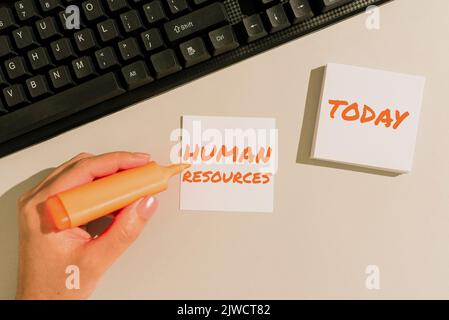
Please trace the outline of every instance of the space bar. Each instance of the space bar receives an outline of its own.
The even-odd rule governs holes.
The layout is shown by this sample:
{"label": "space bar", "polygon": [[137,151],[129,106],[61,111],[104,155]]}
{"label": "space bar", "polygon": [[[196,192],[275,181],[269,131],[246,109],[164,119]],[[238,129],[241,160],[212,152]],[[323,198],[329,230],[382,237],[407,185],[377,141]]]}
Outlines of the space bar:
{"label": "space bar", "polygon": [[0,143],[1,143],[65,117],[88,108],[126,92],[120,85],[114,73],[111,72],[45,99],[3,116],[0,116]]}

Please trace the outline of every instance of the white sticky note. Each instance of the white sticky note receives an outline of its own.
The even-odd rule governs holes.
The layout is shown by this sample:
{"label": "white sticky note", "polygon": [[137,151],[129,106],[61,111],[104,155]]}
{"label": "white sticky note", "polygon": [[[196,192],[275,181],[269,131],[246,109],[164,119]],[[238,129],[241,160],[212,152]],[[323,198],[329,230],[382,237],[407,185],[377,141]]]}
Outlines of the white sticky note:
{"label": "white sticky note", "polygon": [[328,64],[326,67],[315,131],[314,143],[311,156],[315,159],[325,160],[401,173],[411,172],[420,115],[425,81],[423,77],[345,65],[335,64]]}
{"label": "white sticky note", "polygon": [[277,167],[277,135],[275,119],[269,118],[205,117],[201,116],[184,116],[182,122],[182,139],[181,162],[192,163],[191,167],[183,172],[181,176],[180,210],[186,210],[257,212],[273,212],[273,202],[274,177]]}

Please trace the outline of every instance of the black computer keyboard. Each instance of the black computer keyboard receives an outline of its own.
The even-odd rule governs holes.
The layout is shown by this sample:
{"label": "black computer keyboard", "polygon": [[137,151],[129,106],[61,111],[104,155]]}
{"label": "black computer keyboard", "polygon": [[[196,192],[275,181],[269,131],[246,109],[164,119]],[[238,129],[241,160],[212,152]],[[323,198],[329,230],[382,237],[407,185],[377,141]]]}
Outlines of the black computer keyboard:
{"label": "black computer keyboard", "polygon": [[379,5],[390,0],[134,0],[20,0],[22,1],[0,1],[0,156],[5,155],[173,88],[177,86],[324,27],[361,12],[371,5]]}

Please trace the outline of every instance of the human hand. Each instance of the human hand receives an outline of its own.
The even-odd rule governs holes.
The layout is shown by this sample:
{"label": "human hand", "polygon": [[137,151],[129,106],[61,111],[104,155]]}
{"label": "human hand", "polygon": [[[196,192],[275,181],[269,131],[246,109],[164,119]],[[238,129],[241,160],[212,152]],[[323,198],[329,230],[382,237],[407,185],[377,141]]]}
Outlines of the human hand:
{"label": "human hand", "polygon": [[[19,260],[18,283],[16,295],[16,299],[85,299],[93,292],[101,276],[111,265],[132,243],[139,235],[157,207],[157,201],[152,197],[145,197],[123,209],[116,215],[111,225],[99,237],[93,238],[83,228],[75,228],[61,231],[57,230],[51,218],[45,209],[44,202],[52,195],[92,181],[97,178],[103,177],[115,173],[120,170],[129,169],[147,164],[150,160],[149,155],[140,153],[116,152],[96,156],[84,153],[79,155],[58,167],[53,171],[37,186],[23,195],[18,201],[19,247]],[[79,268],[80,282],[80,289],[67,289],[66,284],[66,268],[73,265]]]}

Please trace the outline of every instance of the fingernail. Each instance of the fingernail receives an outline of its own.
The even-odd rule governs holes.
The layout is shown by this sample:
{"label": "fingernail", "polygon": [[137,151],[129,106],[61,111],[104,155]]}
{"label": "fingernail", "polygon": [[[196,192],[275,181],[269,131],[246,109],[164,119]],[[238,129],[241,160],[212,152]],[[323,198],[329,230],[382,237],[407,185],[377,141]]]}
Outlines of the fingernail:
{"label": "fingernail", "polygon": [[136,157],[148,159],[150,158],[150,155],[146,153],[136,152],[134,154]]}
{"label": "fingernail", "polygon": [[154,208],[156,201],[155,197],[149,196],[142,199],[138,206],[137,211],[140,216],[145,219],[149,219],[154,212]]}

